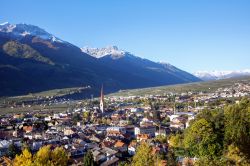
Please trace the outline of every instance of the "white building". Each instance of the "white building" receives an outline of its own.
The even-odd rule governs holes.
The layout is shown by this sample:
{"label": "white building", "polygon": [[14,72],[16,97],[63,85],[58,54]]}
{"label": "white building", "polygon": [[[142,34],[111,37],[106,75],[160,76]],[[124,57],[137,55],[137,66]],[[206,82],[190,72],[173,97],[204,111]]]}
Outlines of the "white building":
{"label": "white building", "polygon": [[127,133],[126,132],[126,128],[124,127],[109,127],[105,130],[109,133],[110,131],[110,133],[115,132],[123,134]]}
{"label": "white building", "polygon": [[141,127],[135,127],[134,131],[135,129],[135,135],[142,134],[148,134],[152,137],[155,136],[156,127],[154,126],[145,126]]}

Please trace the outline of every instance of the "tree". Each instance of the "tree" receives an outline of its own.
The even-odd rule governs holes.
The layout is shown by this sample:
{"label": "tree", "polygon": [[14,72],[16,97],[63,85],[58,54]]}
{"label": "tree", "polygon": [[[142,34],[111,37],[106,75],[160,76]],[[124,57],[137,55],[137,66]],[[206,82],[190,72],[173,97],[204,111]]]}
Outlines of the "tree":
{"label": "tree", "polygon": [[154,157],[151,152],[152,152],[152,148],[146,143],[142,142],[140,146],[138,146],[137,151],[132,160],[132,166],[142,166],[147,165],[145,166],[150,166],[154,165]]}
{"label": "tree", "polygon": [[61,147],[56,147],[51,153],[51,160],[53,164],[53,166],[66,166],[68,162],[69,157],[65,150]]}
{"label": "tree", "polygon": [[160,113],[158,110],[153,110],[153,119],[156,121],[160,121],[161,120]]}
{"label": "tree", "polygon": [[150,106],[152,110],[159,110],[160,106],[159,107],[159,103],[155,102],[150,102]]}
{"label": "tree", "polygon": [[170,118],[168,117],[167,117],[161,122],[166,125],[170,122]]}
{"label": "tree", "polygon": [[34,164],[36,165],[40,165],[38,166],[42,165],[47,166],[52,165],[51,160],[50,162],[51,150],[50,151],[51,146],[49,145],[41,147],[37,153],[35,154],[34,159]]}
{"label": "tree", "polygon": [[158,141],[163,144],[166,143],[167,143],[167,137],[163,135],[157,135],[159,136],[155,137],[155,140]]}
{"label": "tree", "polygon": [[88,151],[85,155],[83,161],[83,166],[94,166],[94,159],[91,151]]}
{"label": "tree", "polygon": [[30,151],[30,149],[29,145],[25,142],[23,142],[22,145],[21,149],[22,151],[26,149],[29,151]]}
{"label": "tree", "polygon": [[194,165],[197,166],[224,166],[233,165],[232,163],[228,163],[230,162],[224,159],[222,159],[216,158],[216,159],[209,157],[205,156],[207,157],[201,157],[196,161],[195,161]]}
{"label": "tree", "polygon": [[72,120],[75,124],[83,119],[82,118],[80,115],[81,114],[76,113],[74,115],[73,113]]}
{"label": "tree", "polygon": [[22,152],[22,154],[16,156],[13,162],[13,166],[32,166],[32,155],[29,151],[28,149],[24,149]]}
{"label": "tree", "polygon": [[86,111],[84,112],[83,113],[83,118],[87,120],[88,120],[90,116],[90,112]]}
{"label": "tree", "polygon": [[[184,138],[183,142],[185,147],[188,151],[190,156],[194,157],[195,156],[200,158],[195,165],[247,165],[247,163],[250,163],[250,99],[243,98],[239,103],[227,106],[223,109],[204,110],[199,114],[196,117],[190,124],[190,127],[185,130],[184,134]],[[176,146],[177,143],[176,138],[172,137],[170,139],[170,145]],[[227,101],[227,103],[231,103]]]}
{"label": "tree", "polygon": [[118,163],[118,166],[130,166],[129,162],[123,161],[122,161]]}
{"label": "tree", "polygon": [[217,135],[215,134],[211,125],[206,119],[203,118],[199,120],[194,122],[187,130],[184,135],[185,135],[184,140],[184,146],[190,150],[191,155],[200,156],[218,156],[221,151],[222,146],[218,143],[216,142],[217,138]]}
{"label": "tree", "polygon": [[8,148],[8,153],[7,151],[8,156],[12,159],[18,154],[18,156],[21,152],[19,148],[14,144],[12,143]]}
{"label": "tree", "polygon": [[175,148],[182,147],[182,138],[181,134],[177,134],[175,135],[171,135],[169,141],[169,145]]}
{"label": "tree", "polygon": [[227,146],[232,145],[238,147],[241,153],[242,152],[250,161],[250,100],[248,99],[244,99],[238,104],[232,105],[225,108],[225,146]]}
{"label": "tree", "polygon": [[66,166],[69,158],[66,152],[63,148],[59,147],[55,148],[52,152],[50,145],[47,145],[40,148],[38,152],[32,156],[32,155],[27,148],[23,150],[21,155],[16,155],[15,159],[13,161],[13,166]]}
{"label": "tree", "polygon": [[173,149],[169,148],[167,155],[167,163],[169,166],[173,166],[177,165],[176,158],[175,154],[174,153]]}

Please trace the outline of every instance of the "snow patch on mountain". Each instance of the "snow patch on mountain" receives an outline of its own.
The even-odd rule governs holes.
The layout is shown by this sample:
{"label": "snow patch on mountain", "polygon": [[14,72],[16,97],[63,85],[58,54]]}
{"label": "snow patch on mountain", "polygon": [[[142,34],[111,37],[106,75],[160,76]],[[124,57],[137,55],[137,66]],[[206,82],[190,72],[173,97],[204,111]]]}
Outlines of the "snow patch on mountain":
{"label": "snow patch on mountain", "polygon": [[23,23],[19,24],[11,24],[7,22],[0,24],[0,32],[5,33],[14,37],[18,39],[20,39],[28,35],[35,36],[45,40],[49,40],[53,42],[67,43],[62,40],[45,31],[45,30],[40,28],[37,26],[32,25]]}
{"label": "snow patch on mountain", "polygon": [[124,56],[126,52],[122,50],[119,50],[117,46],[107,46],[109,47],[101,48],[95,48],[85,47],[81,48],[82,52],[86,53],[96,58],[101,58],[108,55],[111,55],[118,58]]}
{"label": "snow patch on mountain", "polygon": [[157,63],[160,64],[166,68],[174,72],[179,71],[181,70],[179,69],[167,62],[160,61],[160,62]]}

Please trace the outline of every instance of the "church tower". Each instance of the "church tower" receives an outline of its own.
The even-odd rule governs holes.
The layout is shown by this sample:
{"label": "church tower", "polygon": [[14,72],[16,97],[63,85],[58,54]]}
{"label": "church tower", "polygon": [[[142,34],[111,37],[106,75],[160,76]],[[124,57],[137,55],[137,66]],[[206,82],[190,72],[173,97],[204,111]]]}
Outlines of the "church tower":
{"label": "church tower", "polygon": [[101,90],[100,103],[100,109],[103,114],[104,111],[104,97],[103,90],[103,86],[102,84]]}

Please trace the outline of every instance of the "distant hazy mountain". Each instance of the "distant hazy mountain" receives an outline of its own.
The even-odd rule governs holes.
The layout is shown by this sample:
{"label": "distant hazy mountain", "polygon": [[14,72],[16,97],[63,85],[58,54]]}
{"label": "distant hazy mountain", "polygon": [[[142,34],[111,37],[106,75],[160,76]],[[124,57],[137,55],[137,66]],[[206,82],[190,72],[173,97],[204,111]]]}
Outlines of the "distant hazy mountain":
{"label": "distant hazy mountain", "polygon": [[53,89],[58,88],[64,88],[80,86],[91,86],[91,90],[84,95],[88,96],[91,94],[98,94],[102,83],[106,92],[113,92],[122,89],[139,88],[180,83],[199,81],[197,77],[174,67],[168,64],[161,64],[137,57],[125,51],[121,51],[116,47],[111,47],[103,49],[90,49],[88,48],[82,49],[53,35],[38,27],[33,25],[23,24],[13,24],[5,23],[0,25],[0,88],[1,86],[0,96],[18,95]]}
{"label": "distant hazy mountain", "polygon": [[250,69],[246,69],[246,70],[227,71],[214,71],[210,72],[206,71],[199,71],[194,73],[194,75],[198,77],[203,80],[217,80],[222,79],[233,78],[243,76],[250,76]]}

